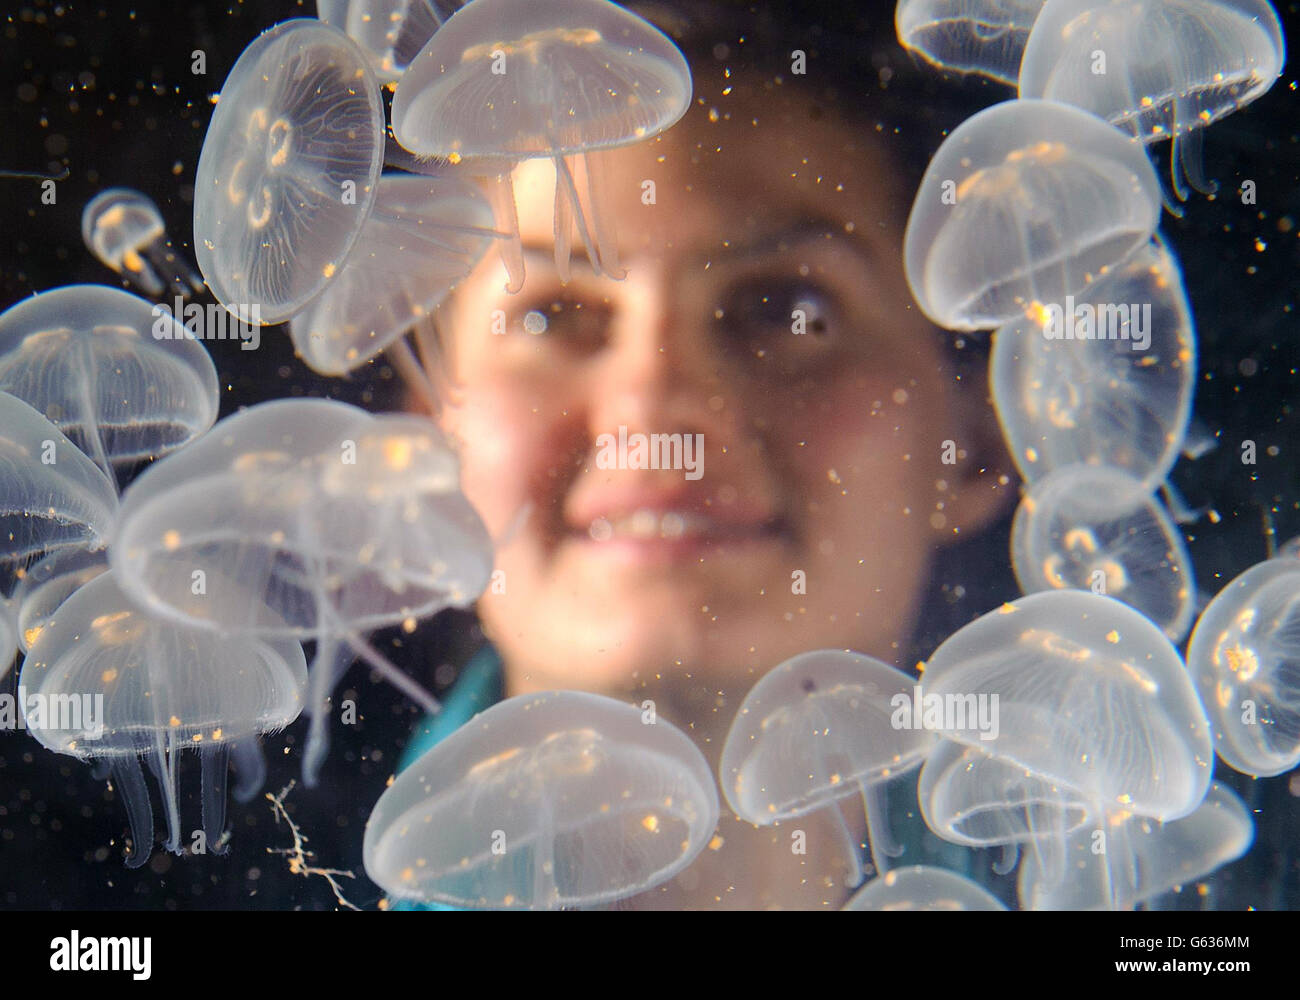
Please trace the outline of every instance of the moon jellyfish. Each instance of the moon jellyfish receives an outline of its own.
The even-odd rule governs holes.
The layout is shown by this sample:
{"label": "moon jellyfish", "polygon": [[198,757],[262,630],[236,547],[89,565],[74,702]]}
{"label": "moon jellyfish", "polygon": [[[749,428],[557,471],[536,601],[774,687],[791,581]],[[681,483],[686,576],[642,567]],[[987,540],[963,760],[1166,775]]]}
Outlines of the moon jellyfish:
{"label": "moon jellyfish", "polygon": [[[343,375],[356,369],[380,352],[392,348],[397,366],[417,389],[429,389],[420,364],[402,339],[408,329],[431,327],[435,308],[484,256],[493,234],[491,209],[477,188],[455,179],[385,175],[380,180],[376,204],[340,274],[313,302],[291,320],[289,331],[298,352],[313,370],[326,375]],[[420,344],[433,339],[421,337]]]}
{"label": "moon jellyfish", "polygon": [[446,19],[435,0],[316,0],[319,19],[345,32],[369,56],[371,68],[380,82],[391,83],[399,80],[413,58]]}
{"label": "moon jellyfish", "polygon": [[1231,581],[1207,606],[1192,633],[1187,658],[1188,667],[1212,721],[1217,754],[1236,771],[1264,778],[1284,773],[1300,765],[1300,559],[1276,557],[1252,567]]}
{"label": "moon jellyfish", "polygon": [[[458,460],[432,421],[405,415],[376,416],[343,403],[305,399],[265,402],[223,420],[204,438],[149,468],[126,492],[110,561],[123,589],[144,609],[166,620],[229,634],[315,640],[308,710],[312,717],[304,763],[304,781],[313,786],[328,749],[328,697],[356,655],[428,711],[438,710],[437,701],[363,637],[385,626],[413,623],[446,607],[467,605],[487,586],[493,551],[485,529],[470,505],[448,502],[458,491]],[[196,602],[188,596],[201,585],[204,597]]]}
{"label": "moon jellyfish", "polygon": [[983,888],[965,877],[939,868],[917,865],[892,870],[868,883],[844,906],[843,910],[882,911],[1006,911],[1006,907]]}
{"label": "moon jellyfish", "polygon": [[466,907],[537,909],[590,906],[624,899],[663,883],[687,867],[714,836],[720,805],[708,764],[691,739],[663,719],[646,724],[638,707],[577,690],[515,696],[480,713],[398,775],[379,799],[367,823],[363,846],[366,873],[394,897]]}
{"label": "moon jellyfish", "polygon": [[23,578],[29,565],[44,555],[75,548],[104,549],[112,531],[118,508],[117,494],[112,484],[84,453],[37,411],[16,397],[0,391],[0,483],[4,492],[0,500],[0,596],[13,594],[15,583]]}
{"label": "moon jellyfish", "polygon": [[1043,0],[898,0],[895,10],[895,27],[900,44],[940,69],[983,75],[1013,87],[1017,85],[1022,54],[1031,29],[1043,5]]}
{"label": "moon jellyfish", "polygon": [[1196,339],[1179,266],[1164,247],[1151,243],[1102,273],[1075,301],[1068,299],[1063,308],[1042,308],[1032,317],[1017,318],[996,332],[990,362],[990,385],[1004,437],[1024,481],[1034,484],[1056,469],[1075,463],[1116,467],[1129,473],[1152,492],[1163,482],[1179,455],[1190,418],[1196,371]]}
{"label": "moon jellyfish", "polygon": [[1065,867],[1059,880],[1046,879],[1034,866],[1021,866],[1018,888],[1022,908],[1038,910],[1129,909],[1202,878],[1245,854],[1254,840],[1254,820],[1238,796],[1227,787],[1214,782],[1203,802],[1188,816],[1165,823],[1143,817],[1117,814],[1099,829],[1083,831],[1071,838]]}
{"label": "moon jellyfish", "polygon": [[173,248],[166,235],[165,225],[157,205],[142,192],[123,187],[104,190],[86,205],[82,215],[82,234],[84,243],[97,259],[146,293],[160,297],[169,285],[182,295],[205,290],[203,281]]}
{"label": "moon jellyfish", "polygon": [[886,871],[885,857],[897,857],[903,852],[889,834],[883,789],[887,781],[919,766],[934,744],[934,734],[920,727],[896,727],[892,722],[897,697],[912,701],[915,679],[874,658],[846,651],[822,650],[796,655],[768,672],[746,696],[728,733],[721,755],[720,781],[727,803],[737,816],[761,827],[823,809],[831,809],[838,821],[847,849],[851,887],[862,883],[859,851],[840,811],[839,800],[860,795],[865,815],[872,859],[878,874]]}
{"label": "moon jellyfish", "polygon": [[[219,851],[224,828],[229,753],[236,746],[236,766],[255,754],[258,736],[283,729],[299,715],[307,672],[302,650],[297,642],[211,633],[159,621],[136,608],[117,586],[111,574],[100,575],[73,594],[35,640],[23,663],[20,682],[26,693],[25,725],[40,743],[54,752],[109,764],[114,784],[128,811],[134,848],[126,863],[133,868],[143,865],[151,853],[154,821],[140,761],[147,763],[160,788],[168,832],[165,849],[180,855],[184,850],[179,804],[179,757],[184,750],[197,750],[201,761],[202,825],[207,849]],[[259,773],[245,764],[240,776]]]}
{"label": "moon jellyfish", "polygon": [[15,589],[13,599],[17,613],[18,640],[20,648],[26,652],[68,597],[108,568],[107,552],[103,549],[94,550],[74,547],[60,550],[42,559],[27,570]]}
{"label": "moon jellyfish", "polygon": [[[605,0],[475,0],[455,13],[415,58],[398,84],[392,105],[392,130],[400,145],[421,156],[446,158],[454,162],[479,158],[514,161],[538,157],[551,158],[556,168],[554,229],[556,266],[562,281],[569,279],[570,234],[575,225],[594,271],[621,278],[604,167],[597,151],[643,141],[667,129],[685,114],[691,99],[691,75],[684,56],[667,37],[641,18]],[[507,186],[503,194],[510,207],[497,223],[517,234],[512,194]],[[514,260],[510,290],[522,286],[522,261]],[[575,169],[586,177],[586,191],[580,195]],[[508,171],[501,171],[504,186],[509,184]]]}
{"label": "moon jellyfish", "polygon": [[1180,641],[1190,628],[1195,608],[1195,588],[1190,557],[1181,532],[1144,485],[1119,468],[1076,464],[1058,469],[1034,484],[1026,493],[1013,519],[1011,538],[1012,562],[1019,585],[1026,594],[1052,589],[1082,589],[1121,600],[1155,622],[1172,641]]}
{"label": "moon jellyfish", "polygon": [[0,388],[25,400],[56,424],[116,483],[116,471],[181,447],[214,424],[219,409],[218,375],[208,353],[171,314],[130,293],[100,285],[75,285],[54,289],[24,300],[0,314]]}
{"label": "moon jellyfish", "polygon": [[[1048,0],[1029,37],[1020,70],[1019,93],[1022,98],[1047,98],[1079,106],[1107,120],[1146,144],[1172,138],[1171,179],[1178,201],[1188,198],[1187,184],[1207,195],[1216,190],[1204,177],[1201,164],[1202,128],[1267,92],[1285,64],[1285,45],[1277,15],[1267,0],[1072,0]],[[1181,215],[1172,202],[1166,202],[1171,211]]]}
{"label": "moon jellyfish", "polygon": [[944,142],[928,165],[911,211],[905,237],[905,271],[912,294],[925,315],[943,328],[969,330],[998,327],[1050,303],[1061,304],[1153,236],[1160,216],[1160,188],[1152,167],[1141,148],[1100,118],[1065,104],[1035,100],[1013,100],[994,105],[965,120]]}
{"label": "moon jellyfish", "polygon": [[229,310],[247,322],[269,325],[287,320],[315,298],[342,267],[374,202],[383,155],[384,118],[379,88],[364,54],[340,31],[312,18],[286,20],[263,33],[244,50],[225,82],[203,144],[196,177],[194,216],[195,247],[199,266],[214,295]]}

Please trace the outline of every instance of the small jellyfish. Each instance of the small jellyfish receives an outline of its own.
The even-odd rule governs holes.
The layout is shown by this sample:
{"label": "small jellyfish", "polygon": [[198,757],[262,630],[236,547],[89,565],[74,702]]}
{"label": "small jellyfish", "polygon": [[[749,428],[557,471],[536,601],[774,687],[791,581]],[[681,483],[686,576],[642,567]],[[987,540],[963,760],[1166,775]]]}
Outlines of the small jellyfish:
{"label": "small jellyfish", "polygon": [[[445,158],[454,163],[482,158],[508,164],[490,171],[503,178],[503,200],[510,203],[497,224],[517,234],[508,162],[542,157],[555,164],[555,260],[562,282],[568,278],[571,231],[575,226],[595,272],[621,278],[601,151],[646,140],[672,126],[689,108],[692,83],[687,61],[672,41],[645,20],[606,0],[476,0],[460,9],[432,37],[399,81],[392,105],[392,131],[400,145],[419,156]],[[522,260],[507,258],[512,292],[522,285]],[[585,192],[578,190],[585,174]]]}
{"label": "small jellyfish", "polygon": [[1067,850],[1067,862],[1058,880],[1047,879],[1031,865],[1021,866],[1017,891],[1024,910],[1061,910],[1130,909],[1141,903],[1151,904],[1162,894],[1196,881],[1244,855],[1254,841],[1254,823],[1247,808],[1231,789],[1213,782],[1204,801],[1190,815],[1166,823],[1118,812],[1097,828],[1080,831],[1071,838]]}
{"label": "small jellyfish", "polygon": [[107,550],[71,547],[59,550],[44,558],[29,568],[16,587],[13,595],[20,650],[26,652],[68,597],[108,568]]}
{"label": "small jellyfish", "polygon": [[165,225],[157,205],[142,192],[123,187],[114,187],[101,192],[86,205],[82,215],[82,233],[84,243],[97,259],[147,294],[161,297],[169,286],[182,296],[205,291],[203,280],[174,248],[166,235]]}
{"label": "small jellyfish", "polygon": [[887,781],[917,768],[934,744],[935,734],[919,727],[893,725],[897,697],[911,701],[916,680],[873,657],[840,650],[821,650],[795,656],[769,671],[747,695],[727,735],[720,761],[720,781],[727,803],[737,816],[761,827],[827,808],[834,813],[847,848],[850,888],[861,884],[860,844],[856,844],[840,811],[839,800],[860,795],[866,819],[872,860],[878,874],[886,871],[886,857],[897,857],[903,852],[889,834],[883,789]]}
{"label": "small jellyfish", "polygon": [[[1216,189],[1204,177],[1201,162],[1202,128],[1266,93],[1281,73],[1285,60],[1285,44],[1277,14],[1266,0],[1048,0],[1026,43],[1019,79],[1020,98],[1045,98],[1083,107],[1147,144],[1171,138],[1171,179],[1177,200],[1187,200],[1187,184],[1208,195]],[[1177,216],[1182,212],[1166,197],[1166,206]]]}
{"label": "small jellyfish", "polygon": [[868,883],[844,906],[843,910],[880,911],[1005,911],[1007,907],[976,883],[958,874],[938,868],[918,865],[892,870]]}
{"label": "small jellyfish", "polygon": [[1192,633],[1186,663],[1212,720],[1217,754],[1236,771],[1262,778],[1289,772],[1300,763],[1300,560],[1289,554],[1257,564],[1228,583],[1205,609]]}
{"label": "small jellyfish", "polygon": [[97,285],[72,285],[47,291],[24,300],[0,314],[0,389],[25,400],[58,426],[116,483],[118,471],[177,449],[213,425],[220,405],[216,370],[205,348],[169,313],[126,291]]}
{"label": "small jellyfish", "polygon": [[544,909],[590,906],[625,899],[663,883],[687,867],[712,839],[719,817],[718,798],[709,766],[691,739],[663,718],[646,725],[639,707],[585,692],[561,691],[515,696],[480,713],[398,775],[377,802],[366,825],[363,851],[366,874],[394,897],[466,907]]}
{"label": "small jellyfish", "polygon": [[220,853],[225,824],[228,761],[233,749],[242,787],[236,793],[246,801],[252,794],[248,782],[261,780],[259,736],[281,730],[299,715],[307,673],[302,649],[296,642],[216,634],[156,620],[129,602],[109,573],[98,576],[74,593],[36,638],[23,662],[20,683],[25,692],[25,725],[40,743],[55,752],[110,765],[114,786],[127,808],[134,846],[126,864],[139,868],[150,856],[153,838],[152,810],[141,767],[143,757],[160,786],[168,832],[165,849],[177,854],[185,852],[180,821],[179,760],[182,751],[196,750],[201,758],[202,824],[206,850]]}
{"label": "small jellyfish", "polygon": [[1031,30],[1045,0],[898,0],[895,10],[895,27],[900,44],[941,70],[980,74],[1013,87],[1017,85],[1022,54]]}
{"label": "small jellyfish", "polygon": [[[411,415],[377,416],[343,403],[313,399],[260,403],[222,421],[192,445],[151,466],[126,491],[109,560],[122,587],[144,609],[165,620],[229,634],[315,640],[308,708],[311,717],[303,779],[313,786],[328,749],[328,698],[356,655],[427,710],[438,711],[438,701],[366,640],[366,633],[392,625],[408,626],[447,607],[467,605],[478,596],[490,578],[493,552],[486,530],[468,502],[459,503],[458,460],[434,423]],[[188,599],[197,585],[204,590],[201,602]]]}
{"label": "small jellyfish", "polygon": [[1061,467],[1040,480],[1027,491],[1014,517],[1011,536],[1012,563],[1021,589],[1027,594],[1046,590],[1075,588],[1115,598],[1138,610],[1162,628],[1172,641],[1181,641],[1192,624],[1196,594],[1191,561],[1182,533],[1144,485],[1121,469],[1098,465],[1077,464]]}
{"label": "small jellyfish", "polygon": [[0,596],[11,595],[31,564],[43,556],[69,549],[103,550],[111,534],[118,509],[118,498],[112,483],[58,428],[25,402],[5,392],[0,392],[0,533]]}
{"label": "small jellyfish", "polygon": [[[434,357],[418,361],[402,337],[413,327],[422,332],[432,326],[435,308],[485,255],[493,235],[491,208],[476,187],[452,178],[381,176],[376,204],[341,272],[312,303],[291,319],[289,329],[295,348],[310,368],[322,374],[336,376],[354,371],[382,351],[391,350],[396,366],[416,390],[428,397],[435,393],[429,379],[436,371]],[[436,343],[436,338],[419,336],[419,344]]]}
{"label": "small jellyfish", "polygon": [[383,158],[385,125],[379,87],[364,55],[343,32],[311,18],[284,21],[263,33],[246,48],[227,77],[204,140],[196,176],[194,215],[195,250],[199,266],[214,295],[227,309],[247,322],[268,325],[288,320],[318,295],[343,265],[373,205]]}
{"label": "small jellyfish", "polygon": [[1087,290],[1058,307],[1041,307],[996,331],[990,361],[990,382],[996,410],[1009,450],[1025,482],[1035,483],[1057,468],[1076,463],[1111,466],[1127,471],[1152,492],[1163,482],[1179,455],[1190,418],[1196,371],[1196,339],[1179,266],[1164,247],[1155,242],[1139,249],[1119,264],[1106,269]]}
{"label": "small jellyfish", "polygon": [[436,0],[317,0],[318,19],[345,32],[369,57],[371,67],[380,83],[392,84],[399,80],[413,58],[447,19]]}
{"label": "small jellyfish", "polygon": [[1160,188],[1152,166],[1140,147],[1100,118],[1066,104],[1036,100],[1012,100],[995,105],[970,117],[951,133],[933,157],[919,187],[906,230],[904,251],[907,282],[922,312],[940,327],[968,331],[1002,326],[1048,303],[1063,304],[1104,271],[1150,240],[1160,218]]}

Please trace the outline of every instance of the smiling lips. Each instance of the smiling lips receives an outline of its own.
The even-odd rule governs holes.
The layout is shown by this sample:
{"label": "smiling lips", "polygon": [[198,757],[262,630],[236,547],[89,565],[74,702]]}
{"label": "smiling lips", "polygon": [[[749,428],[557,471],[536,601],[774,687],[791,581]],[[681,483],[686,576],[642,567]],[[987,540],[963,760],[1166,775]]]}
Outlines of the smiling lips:
{"label": "smiling lips", "polygon": [[759,506],[739,501],[722,506],[700,496],[676,492],[672,494],[624,493],[605,493],[581,498],[571,505],[565,523],[571,536],[598,543],[622,542],[660,547],[677,544],[692,547],[700,543],[744,542],[777,537],[787,532],[784,520]]}

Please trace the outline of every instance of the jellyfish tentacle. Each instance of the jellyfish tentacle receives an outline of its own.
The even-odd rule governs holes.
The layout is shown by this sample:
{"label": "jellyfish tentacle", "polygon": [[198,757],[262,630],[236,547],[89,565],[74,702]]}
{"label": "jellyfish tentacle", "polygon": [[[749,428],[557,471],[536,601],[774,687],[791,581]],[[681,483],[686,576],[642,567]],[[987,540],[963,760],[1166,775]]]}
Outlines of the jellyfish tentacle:
{"label": "jellyfish tentacle", "polygon": [[[593,272],[599,277],[603,272],[601,261],[592,240],[573,176],[566,157],[556,155],[555,160],[557,172],[557,207],[560,199],[559,184],[563,181],[564,193],[569,199],[580,237],[584,246]],[[557,244],[556,261],[559,265],[559,249]]]}
{"label": "jellyfish tentacle", "polygon": [[902,856],[904,849],[893,837],[887,823],[888,813],[885,781],[870,782],[861,779],[859,785],[863,802],[872,862],[877,871],[877,875],[883,875],[890,867],[884,859],[896,859]]}
{"label": "jellyfish tentacle", "polygon": [[558,895],[554,867],[554,822],[549,803],[543,797],[540,829],[532,851],[533,871],[531,909],[548,908],[551,898]]}
{"label": "jellyfish tentacle", "polygon": [[849,876],[845,883],[848,888],[856,888],[862,884],[865,876],[861,861],[861,845],[855,841],[838,802],[829,803],[828,810],[834,815],[844,846],[849,868]]}
{"label": "jellyfish tentacle", "polygon": [[413,391],[423,405],[432,413],[438,412],[437,392],[431,379],[405,338],[401,336],[386,349],[394,368],[407,386]]}
{"label": "jellyfish tentacle", "polygon": [[354,653],[379,673],[384,680],[396,687],[419,705],[422,709],[431,714],[436,714],[442,709],[438,700],[408,674],[389,660],[363,636],[354,630],[347,630],[341,636]]}
{"label": "jellyfish tentacle", "polygon": [[155,773],[158,778],[167,819],[168,836],[163,846],[166,851],[178,854],[183,853],[182,839],[179,813],[179,777],[177,763],[178,751],[171,744],[170,728],[165,733],[161,728],[154,731],[154,759],[158,765]]}
{"label": "jellyfish tentacle", "polygon": [[561,183],[559,175],[561,157],[556,157],[557,177],[554,194],[553,219],[553,236],[554,258],[558,278],[562,284],[567,284],[571,278],[571,234],[574,223],[573,201],[567,194],[565,186]]}
{"label": "jellyfish tentacle", "polygon": [[90,456],[97,466],[105,473],[116,492],[120,492],[119,485],[111,463],[107,457],[99,431],[94,400],[95,387],[92,383],[92,372],[97,371],[97,363],[89,343],[83,340],[78,344],[79,366],[78,392],[81,411],[78,417],[81,434],[91,451]]}
{"label": "jellyfish tentacle", "polygon": [[226,813],[228,773],[228,744],[219,743],[202,745],[200,749],[201,771],[202,824],[208,852],[220,855],[227,853],[229,847],[218,847],[224,832]]}
{"label": "jellyfish tentacle", "polygon": [[992,869],[997,875],[1006,875],[1011,873],[1019,862],[1019,844],[1014,840],[1001,844],[1001,857],[993,864]]}
{"label": "jellyfish tentacle", "polygon": [[143,867],[152,853],[154,828],[152,810],[148,791],[141,768],[140,757],[135,754],[129,754],[112,760],[109,766],[114,786],[127,810],[134,850],[125,858],[127,867],[133,869]]}
{"label": "jellyfish tentacle", "polygon": [[308,709],[310,720],[303,761],[303,779],[305,787],[314,788],[318,782],[320,770],[329,751],[330,740],[328,702],[336,682],[352,661],[352,651],[327,632],[317,639],[317,648],[309,672],[310,694]]}
{"label": "jellyfish tentacle", "polygon": [[1207,177],[1204,168],[1204,133],[1202,127],[1192,127],[1185,132],[1181,138],[1178,160],[1182,172],[1191,188],[1201,194],[1207,196],[1217,195],[1218,182]]}
{"label": "jellyfish tentacle", "polygon": [[609,171],[608,158],[604,150],[594,150],[581,155],[586,178],[591,222],[600,259],[600,270],[614,280],[624,280],[628,274],[620,265],[618,256],[617,239],[609,223],[613,215],[608,182]]}
{"label": "jellyfish tentacle", "polygon": [[507,272],[506,292],[514,295],[522,289],[526,276],[522,240],[520,235],[512,176],[508,170],[497,175],[495,183],[489,185],[489,199],[497,228],[511,235],[497,244],[501,261]]}
{"label": "jellyfish tentacle", "polygon": [[246,803],[252,801],[265,782],[267,770],[264,754],[255,736],[235,741],[230,746],[230,754],[236,770],[237,780],[232,791],[233,795],[237,802]]}

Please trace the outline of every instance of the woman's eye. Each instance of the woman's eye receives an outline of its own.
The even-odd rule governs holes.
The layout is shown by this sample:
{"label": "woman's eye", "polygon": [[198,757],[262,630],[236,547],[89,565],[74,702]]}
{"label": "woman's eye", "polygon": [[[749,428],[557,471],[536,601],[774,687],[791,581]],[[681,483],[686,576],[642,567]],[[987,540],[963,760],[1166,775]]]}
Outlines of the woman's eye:
{"label": "woman's eye", "polygon": [[604,303],[581,300],[569,297],[535,299],[515,306],[508,317],[509,332],[524,337],[544,338],[577,349],[592,349],[603,343],[606,336],[609,319],[609,307]]}
{"label": "woman's eye", "polygon": [[747,342],[779,336],[804,336],[820,339],[833,333],[836,317],[834,296],[814,284],[788,280],[766,280],[746,283],[732,290],[720,310],[719,322],[729,335]]}

